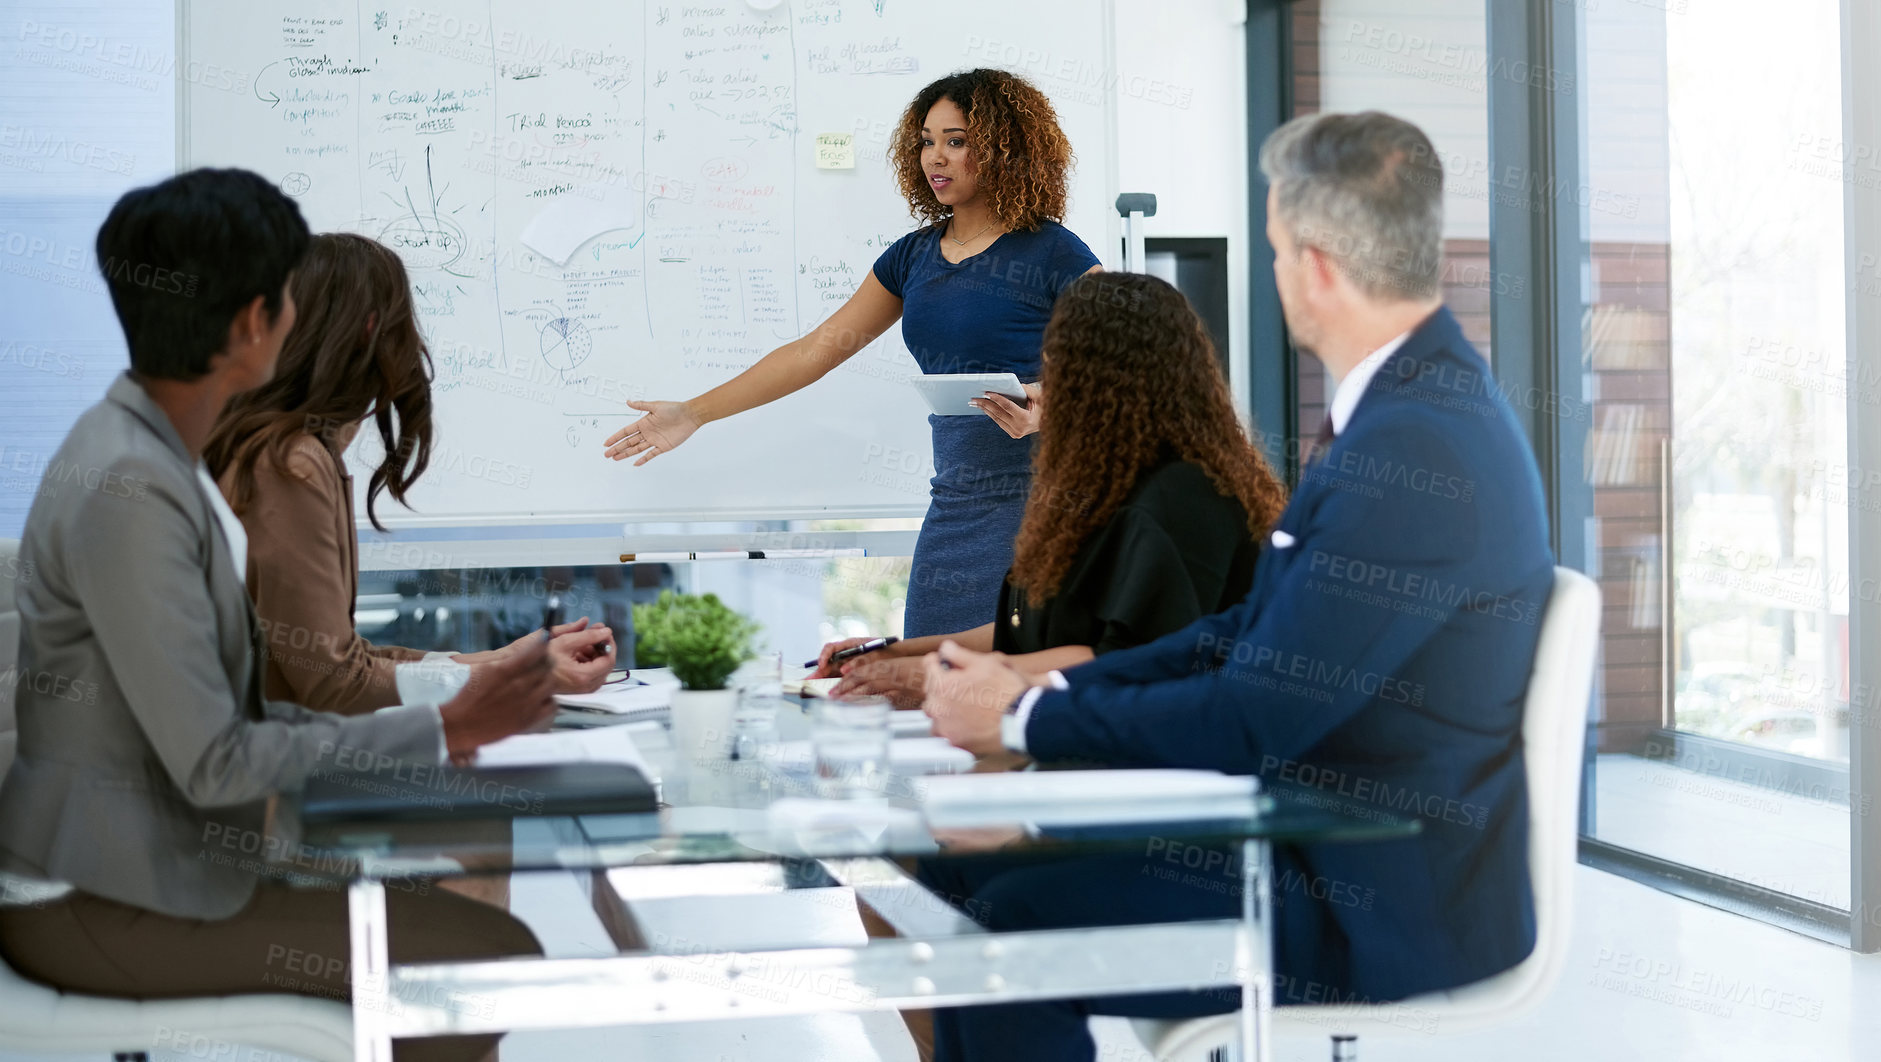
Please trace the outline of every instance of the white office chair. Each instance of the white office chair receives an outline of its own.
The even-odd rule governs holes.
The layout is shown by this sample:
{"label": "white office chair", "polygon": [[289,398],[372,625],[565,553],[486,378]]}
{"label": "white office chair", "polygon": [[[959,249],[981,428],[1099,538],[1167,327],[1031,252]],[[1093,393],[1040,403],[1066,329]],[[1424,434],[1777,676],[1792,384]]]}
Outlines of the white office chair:
{"label": "white office chair", "polygon": [[[237,1046],[274,1050],[320,1062],[350,1062],[353,1056],[350,1008],[340,1002],[290,995],[251,995],[145,1002],[65,993],[28,980],[0,962],[0,1049],[33,1053],[113,1052],[118,1059],[143,1058],[146,1052],[160,1050],[184,1056],[210,1058],[237,1057]],[[15,590],[30,574],[18,567],[18,540],[0,539],[0,678],[0,778],[12,763],[16,739],[15,684],[20,622]]]}
{"label": "white office chair", "polygon": [[[1601,601],[1597,586],[1584,574],[1557,566],[1525,699],[1522,733],[1530,812],[1530,870],[1537,923],[1536,947],[1520,964],[1498,975],[1459,988],[1382,1005],[1287,1006],[1275,1009],[1274,1030],[1281,1035],[1330,1034],[1335,1062],[1355,1060],[1358,1035],[1398,1037],[1469,1031],[1510,1021],[1531,1011],[1551,992],[1564,964],[1571,931],[1573,873],[1577,864],[1578,816],[1584,732],[1598,645]],[[1136,1020],[1133,1024],[1139,1038],[1162,1062],[1198,1062],[1223,1056],[1238,1039],[1235,1014],[1185,1021]]]}

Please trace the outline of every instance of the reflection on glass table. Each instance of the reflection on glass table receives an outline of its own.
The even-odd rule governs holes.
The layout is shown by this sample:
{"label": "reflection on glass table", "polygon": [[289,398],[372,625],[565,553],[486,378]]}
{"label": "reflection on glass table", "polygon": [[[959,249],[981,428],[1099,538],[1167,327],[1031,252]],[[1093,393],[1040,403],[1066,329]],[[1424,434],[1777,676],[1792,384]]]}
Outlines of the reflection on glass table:
{"label": "reflection on glass table", "polygon": [[[547,830],[518,831],[513,842],[475,822],[333,824],[308,830],[294,868],[347,881],[352,893],[355,1046],[360,1059],[386,1058],[393,1037],[984,1004],[1181,990],[1217,984],[1240,1001],[1243,1059],[1266,1059],[1272,1001],[1271,844],[1278,842],[1326,844],[1405,838],[1418,823],[1322,791],[1260,788],[1254,779],[1193,772],[996,771],[985,762],[974,773],[930,776],[890,768],[863,799],[825,799],[811,759],[777,753],[809,735],[810,719],[798,699],[783,698],[756,756],[688,763],[676,755],[659,723],[624,727],[663,801],[653,813],[546,817]],[[1179,842],[1222,850],[1240,878],[1241,918],[1051,931],[993,932],[935,896],[906,872],[903,862],[999,851],[1047,856],[1126,851]],[[622,952],[612,957],[391,966],[386,952],[385,882],[404,877],[555,869],[583,871],[590,877],[594,904]],[[855,947],[755,947],[701,954],[648,946],[633,925],[633,904],[676,897],[736,897],[847,886],[899,933]],[[758,976],[766,991],[739,992],[740,979]]]}

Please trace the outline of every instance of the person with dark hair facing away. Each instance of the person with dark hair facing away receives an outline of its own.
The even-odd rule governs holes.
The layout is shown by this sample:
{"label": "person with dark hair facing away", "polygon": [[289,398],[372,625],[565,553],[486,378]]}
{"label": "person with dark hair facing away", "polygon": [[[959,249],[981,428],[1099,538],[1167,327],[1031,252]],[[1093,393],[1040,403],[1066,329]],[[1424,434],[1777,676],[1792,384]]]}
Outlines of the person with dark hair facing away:
{"label": "person with dark hair facing away", "polygon": [[[1311,775],[1356,814],[1415,815],[1423,829],[1413,838],[1367,844],[1275,846],[1274,882],[1338,881],[1341,891],[1276,889],[1273,929],[1277,1003],[1380,1002],[1466,985],[1513,967],[1533,950],[1536,928],[1528,871],[1527,791],[1522,752],[1522,707],[1553,575],[1539,476],[1517,421],[1482,360],[1442,303],[1442,165],[1429,139],[1411,123],[1377,112],[1300,117],[1271,134],[1261,153],[1278,292],[1291,336],[1321,359],[1338,382],[1311,458],[1261,557],[1248,599],[1151,643],[1062,671],[1035,673],[1012,667],[1010,659],[945,644],[929,659],[925,706],[938,734],[979,753],[1009,748],[1041,760],[1217,770],[1277,783]],[[1243,903],[1235,876],[1219,891],[1159,875],[1153,857],[1120,855],[1025,860],[1009,857],[928,861],[922,872],[935,891],[986,912],[995,931],[1238,917]],[[1090,1013],[1176,1018],[1235,1010],[1236,989],[936,1011],[936,1057],[943,1062],[1088,1062],[1096,1052],[1085,1022]],[[1205,847],[1210,864],[1239,867],[1239,848]]]}
{"label": "person with dark hair facing away", "polygon": [[[1146,274],[1098,272],[1078,279],[1060,296],[1043,337],[1041,386],[1054,397],[1042,413],[1030,494],[996,612],[983,624],[961,633],[906,639],[844,664],[834,695],[884,694],[907,707],[919,707],[925,683],[924,656],[948,638],[968,648],[1012,655],[1014,666],[1041,671],[1069,667],[1108,652],[1143,644],[1240,602],[1250,586],[1260,543],[1285,504],[1285,490],[1241,425],[1205,326],[1184,296],[1168,283]],[[824,646],[817,675],[828,677],[831,653],[867,640],[855,637]]]}
{"label": "person with dark hair facing away", "polygon": [[[526,650],[538,637],[532,632],[501,650],[454,655],[370,644],[353,626],[358,573],[352,480],[341,456],[368,419],[376,428],[379,454],[366,494],[367,517],[382,530],[374,505],[382,491],[401,502],[427,465],[432,447],[430,358],[415,317],[407,273],[395,252],[364,236],[339,233],[315,235],[290,284],[299,320],[285,342],[272,380],[229,401],[210,437],[203,458],[248,535],[246,583],[269,647],[266,695],[322,711],[355,714],[462,688],[472,665]],[[583,619],[557,628],[549,649],[557,692],[591,692],[605,681],[615,657],[610,630]]]}
{"label": "person with dark hair facing away", "polygon": [[[270,800],[315,775],[369,779],[369,771],[429,769],[553,717],[547,639],[491,664],[450,700],[347,718],[264,697],[261,635],[243,587],[245,534],[199,461],[214,422],[231,397],[266,383],[297,316],[289,280],[310,239],[297,206],[264,178],[245,171],[203,169],[132,191],[118,201],[99,230],[97,256],[129,346],[131,367],[77,423],[53,458],[25,524],[20,554],[36,575],[20,587],[22,669],[67,677],[88,691],[81,700],[20,687],[18,758],[0,787],[0,956],[24,976],[73,992],[146,999],[289,991],[343,1000],[351,993],[346,971],[288,977],[277,961],[284,949],[332,957],[350,951],[346,893],[334,887],[288,887],[291,859],[277,877],[254,853],[297,850],[290,823],[270,820]],[[503,911],[411,881],[387,893],[391,955],[396,962],[447,961],[541,952],[531,932]],[[475,1059],[491,1053],[494,1036],[399,1041],[397,1059]],[[154,277],[187,277],[181,290]]]}
{"label": "person with dark hair facing away", "polygon": [[[1071,282],[1100,265],[1085,243],[1063,226],[1073,153],[1049,99],[1029,81],[1003,70],[976,69],[948,75],[926,86],[906,108],[890,140],[888,156],[912,215],[924,224],[883,251],[848,302],[808,334],[778,348],[726,383],[684,402],[629,402],[646,415],[608,436],[606,454],[617,461],[638,455],[637,465],[682,444],[705,424],[778,400],[818,381],[901,320],[903,339],[924,374],[1013,372],[1024,382],[1038,379],[1041,338],[1056,298]],[[981,623],[997,603],[1002,573],[1009,567],[1030,481],[1030,444],[1046,394],[1030,383],[1025,406],[995,394],[974,402],[988,417],[930,416],[934,470],[929,505],[915,546],[903,625],[909,637],[960,631]]]}

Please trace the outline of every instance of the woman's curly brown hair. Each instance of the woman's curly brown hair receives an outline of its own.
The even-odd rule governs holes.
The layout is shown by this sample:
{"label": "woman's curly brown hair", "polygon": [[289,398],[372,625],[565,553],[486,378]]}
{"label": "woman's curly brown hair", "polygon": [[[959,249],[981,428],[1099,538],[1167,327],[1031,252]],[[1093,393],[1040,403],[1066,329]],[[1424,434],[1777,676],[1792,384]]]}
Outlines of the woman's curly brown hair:
{"label": "woman's curly brown hair", "polygon": [[912,215],[932,225],[945,221],[952,211],[937,200],[922,164],[922,126],[930,109],[942,99],[952,100],[967,116],[970,144],[978,167],[978,188],[999,224],[1007,230],[1036,230],[1042,221],[1062,221],[1066,213],[1069,170],[1075,160],[1069,140],[1060,128],[1055,110],[1043,92],[1021,77],[1002,70],[979,68],[949,75],[925,87],[907,107],[890,142],[888,155]]}
{"label": "woman's curly brown hair", "polygon": [[1045,399],[1031,491],[1015,546],[1012,581],[1034,601],[1046,601],[1058,590],[1083,542],[1115,516],[1144,473],[1166,459],[1186,460],[1202,468],[1219,491],[1245,507],[1250,537],[1264,536],[1286,504],[1286,490],[1241,426],[1205,327],[1184,296],[1168,283],[1143,273],[1096,272],[1075,280],[1060,296],[1044,334],[1042,387]]}

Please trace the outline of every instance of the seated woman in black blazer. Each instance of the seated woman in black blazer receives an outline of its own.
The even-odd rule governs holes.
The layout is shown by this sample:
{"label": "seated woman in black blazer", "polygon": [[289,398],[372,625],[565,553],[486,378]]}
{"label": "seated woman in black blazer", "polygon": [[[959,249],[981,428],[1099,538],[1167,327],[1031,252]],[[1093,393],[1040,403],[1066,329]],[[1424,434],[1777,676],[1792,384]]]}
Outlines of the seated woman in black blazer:
{"label": "seated woman in black blazer", "polygon": [[[948,637],[969,648],[1025,655],[1029,672],[1069,667],[1106,652],[1143,644],[1239,602],[1249,591],[1260,542],[1285,505],[1285,489],[1241,426],[1207,332],[1185,297],[1169,284],[1146,274],[1099,272],[1081,277],[1061,294],[1043,337],[1043,393],[1051,397],[1042,415],[1031,491],[995,617],[970,631],[905,640],[844,663],[836,695],[885,694],[906,707],[919,705],[924,685],[921,658]],[[816,675],[833,678],[830,654],[865,639],[849,639],[824,646]]]}

